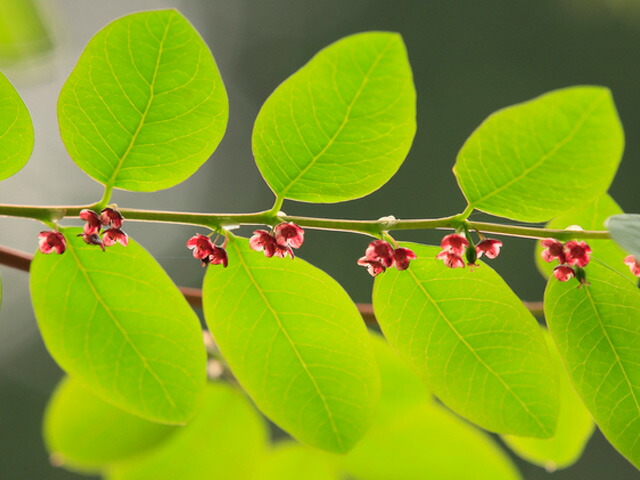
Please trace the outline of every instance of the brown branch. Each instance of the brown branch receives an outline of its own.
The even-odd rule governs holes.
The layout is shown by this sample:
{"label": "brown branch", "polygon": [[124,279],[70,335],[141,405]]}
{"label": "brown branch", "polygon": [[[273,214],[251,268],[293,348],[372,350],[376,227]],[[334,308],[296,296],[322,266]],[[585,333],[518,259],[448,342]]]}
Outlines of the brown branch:
{"label": "brown branch", "polygon": [[[0,246],[0,264],[23,271],[29,271],[30,264],[33,258],[32,254],[27,253],[4,246]],[[191,306],[198,309],[202,308],[202,290],[197,288],[187,287],[178,287],[180,291]],[[377,324],[372,304],[362,303],[356,304],[359,311],[366,323],[371,324]],[[543,316],[543,302],[523,302],[526,308],[535,316]]]}

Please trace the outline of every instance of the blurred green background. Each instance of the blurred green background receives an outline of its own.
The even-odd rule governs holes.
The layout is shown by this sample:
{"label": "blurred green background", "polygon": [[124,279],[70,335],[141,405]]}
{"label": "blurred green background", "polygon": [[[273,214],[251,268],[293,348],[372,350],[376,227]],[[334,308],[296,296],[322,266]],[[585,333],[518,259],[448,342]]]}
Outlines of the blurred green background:
{"label": "blurred green background", "polygon": [[[640,212],[638,181],[640,177],[640,63],[640,3],[636,0],[541,0],[534,2],[499,0],[403,0],[112,0],[105,2],[78,0],[0,0],[0,67],[15,84],[33,114],[36,131],[36,148],[26,169],[0,185],[0,203],[58,204],[90,203],[101,197],[101,187],[83,174],[68,157],[58,135],[55,108],[57,94],[86,42],[102,26],[121,15],[138,10],[174,7],[180,9],[200,31],[215,55],[230,97],[230,120],[226,137],[212,159],[192,178],[171,190],[150,194],[115,193],[114,201],[128,207],[225,212],[244,212],[269,208],[273,198],[252,161],[250,139],[253,120],[269,93],[322,47],[346,35],[367,30],[390,30],[402,33],[412,62],[418,96],[418,132],[412,151],[398,174],[382,189],[368,197],[350,203],[321,206],[286,202],[283,208],[288,214],[354,218],[375,218],[391,214],[399,218],[445,216],[461,211],[465,204],[451,172],[457,151],[468,135],[490,112],[560,87],[582,84],[607,85],[613,92],[626,133],[626,152],[611,192],[626,212]],[[0,479],[25,480],[85,478],[50,466],[40,435],[43,408],[61,374],[42,345],[29,302],[27,274],[2,267],[4,297],[0,323]],[[355,262],[366,246],[366,240],[350,235],[309,232],[301,255],[334,276],[358,302],[370,302],[371,278]],[[130,223],[125,230],[148,248],[180,285],[199,287],[204,272],[183,245],[194,232],[191,228]],[[570,469],[551,474],[531,465],[518,463],[525,479],[633,479],[640,475],[598,435],[591,440],[582,460]],[[533,266],[531,241],[509,240],[494,266],[524,300],[541,300],[545,282]],[[35,250],[38,223],[2,218],[0,243],[28,251]],[[438,242],[442,232],[413,232],[401,237],[423,242]]]}

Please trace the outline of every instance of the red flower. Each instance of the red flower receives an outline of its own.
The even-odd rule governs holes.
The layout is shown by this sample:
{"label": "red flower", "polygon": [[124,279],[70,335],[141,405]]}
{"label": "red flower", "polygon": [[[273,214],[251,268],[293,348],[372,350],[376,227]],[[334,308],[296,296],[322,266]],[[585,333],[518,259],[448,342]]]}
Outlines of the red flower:
{"label": "red flower", "polygon": [[406,270],[409,266],[410,261],[417,258],[415,253],[411,250],[407,248],[400,247],[393,251],[393,258],[396,269],[401,271]]}
{"label": "red flower", "polygon": [[388,242],[381,240],[377,240],[370,242],[365,252],[365,257],[368,261],[379,263],[385,267],[385,269],[393,265],[394,261],[394,251],[392,247]]}
{"label": "red flower", "polygon": [[565,252],[566,263],[570,265],[576,265],[582,268],[586,266],[589,263],[591,250],[587,243],[583,241],[580,242],[576,241],[568,241],[564,246]]}
{"label": "red flower", "polygon": [[119,230],[122,226],[124,218],[120,213],[120,212],[112,208],[106,208],[101,211],[100,220],[102,225],[109,226]]}
{"label": "red flower", "polygon": [[274,236],[277,243],[282,247],[299,248],[302,244],[304,240],[304,230],[296,224],[291,222],[287,223],[282,223],[276,226],[274,230]]}
{"label": "red flower", "polygon": [[202,265],[205,266],[209,263],[210,257],[214,252],[214,247],[210,239],[206,236],[199,234],[197,234],[191,238],[185,243],[188,248],[193,250],[193,257],[202,261]]}
{"label": "red flower", "polygon": [[103,241],[105,246],[113,246],[116,242],[126,247],[128,243],[128,238],[127,234],[118,228],[109,228],[104,232],[103,237]]}
{"label": "red flower", "polygon": [[213,244],[213,251],[209,257],[208,256],[208,261],[212,264],[216,265],[217,264],[222,264],[225,269],[228,264],[228,257],[226,252],[224,248],[219,247]]}
{"label": "red flower", "polygon": [[386,267],[380,262],[373,260],[368,259],[366,256],[360,258],[357,263],[360,265],[367,267],[369,274],[374,277],[381,273],[386,272]]}
{"label": "red flower", "polygon": [[84,233],[88,235],[98,234],[102,224],[100,218],[97,213],[88,209],[84,209],[79,212],[79,217],[86,222],[83,228]]}
{"label": "red flower", "polygon": [[484,253],[488,258],[492,259],[496,258],[499,254],[502,246],[502,242],[496,239],[485,239],[481,241],[476,245],[477,258],[481,258]]}
{"label": "red flower", "polygon": [[39,250],[44,254],[50,254],[54,252],[57,254],[62,254],[66,249],[66,240],[62,234],[58,232],[48,231],[43,231],[38,234]]}
{"label": "red flower", "polygon": [[546,238],[541,241],[541,245],[546,248],[540,253],[542,257],[545,261],[550,262],[556,259],[562,264],[566,263],[564,248],[563,244],[557,240],[552,238]]}
{"label": "red flower", "polygon": [[447,266],[451,268],[464,268],[465,263],[461,256],[451,252],[452,251],[443,250],[437,254],[436,258],[442,260],[445,264]]}
{"label": "red flower", "polygon": [[465,250],[469,243],[465,237],[461,235],[457,234],[451,234],[444,237],[441,242],[441,247],[445,251],[449,252],[458,256],[462,256]]}
{"label": "red flower", "polygon": [[99,245],[104,252],[104,244],[102,240],[98,234],[97,233],[91,234],[84,233],[82,234],[77,235],[81,237],[82,237],[85,242],[86,243],[90,245]]}
{"label": "red flower", "polygon": [[640,263],[632,254],[624,258],[624,262],[628,267],[629,265],[630,270],[633,274],[634,275],[640,277]]}
{"label": "red flower", "polygon": [[554,268],[553,273],[556,279],[562,282],[566,282],[575,276],[575,271],[571,266],[565,265],[559,265]]}
{"label": "red flower", "polygon": [[255,234],[249,239],[250,246],[253,250],[260,251],[264,251],[265,257],[270,257],[274,256],[280,247],[273,236],[269,232],[265,230],[257,230],[253,232]]}

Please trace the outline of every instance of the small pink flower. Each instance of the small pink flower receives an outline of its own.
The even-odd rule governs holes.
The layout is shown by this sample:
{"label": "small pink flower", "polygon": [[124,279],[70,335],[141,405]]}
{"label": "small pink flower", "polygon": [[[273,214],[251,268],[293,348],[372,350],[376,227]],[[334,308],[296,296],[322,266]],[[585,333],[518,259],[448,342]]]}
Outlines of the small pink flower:
{"label": "small pink flower", "polygon": [[400,247],[393,251],[393,258],[396,269],[401,271],[407,269],[411,260],[415,260],[417,258],[415,253],[411,250],[407,248]]}
{"label": "small pink flower", "polygon": [[282,246],[278,244],[274,236],[273,236],[268,232],[264,230],[258,230],[253,232],[254,234],[249,241],[251,249],[258,251],[264,251],[265,257],[272,257],[274,256],[283,258],[289,254],[293,260],[294,256],[294,253],[292,248],[288,246]]}
{"label": "small pink flower", "polygon": [[632,255],[628,255],[630,256],[625,257],[623,261],[629,267],[632,274],[638,277],[640,277],[640,262]]}
{"label": "small pink flower", "polygon": [[546,238],[541,241],[541,245],[546,248],[540,253],[542,257],[546,262],[550,262],[556,259],[562,264],[566,263],[564,248],[563,244],[557,240],[552,238]]}
{"label": "small pink flower", "polygon": [[103,241],[105,246],[111,246],[116,243],[120,243],[121,245],[126,247],[128,243],[128,237],[126,233],[121,230],[117,228],[109,228],[104,232],[103,237]]}
{"label": "small pink flower", "polygon": [[451,234],[444,237],[441,242],[441,247],[445,251],[449,252],[458,256],[462,256],[465,250],[469,243],[465,237],[461,235],[457,234]]}
{"label": "small pink flower", "polygon": [[51,231],[43,231],[38,234],[39,250],[44,254],[50,254],[54,252],[57,254],[62,254],[66,249],[66,240],[62,233]]}
{"label": "small pink flower", "polygon": [[380,262],[373,260],[368,259],[366,256],[360,258],[357,263],[362,266],[367,267],[369,274],[374,277],[381,273],[386,272],[386,267]]}
{"label": "small pink flower", "polygon": [[566,282],[575,276],[575,271],[571,266],[565,265],[559,265],[554,268],[553,273],[556,279],[562,282]]}
{"label": "small pink flower", "polygon": [[213,265],[222,264],[225,269],[228,265],[228,257],[226,252],[224,248],[219,247],[213,244],[213,250],[212,254],[208,257],[208,261]]}
{"label": "small pink flower", "polygon": [[97,213],[88,209],[84,209],[79,212],[79,217],[86,222],[83,228],[84,233],[88,235],[98,234],[102,224],[100,218]]}
{"label": "small pink flower", "polygon": [[481,241],[476,245],[477,258],[481,258],[484,253],[488,258],[492,259],[496,258],[499,254],[502,246],[502,242],[496,239],[485,239]]}
{"label": "small pink flower", "polygon": [[451,268],[464,268],[465,264],[464,260],[462,259],[461,255],[455,254],[450,251],[444,250],[437,254],[436,258],[442,260],[445,264],[447,266]]}
{"label": "small pink flower", "polygon": [[82,234],[77,235],[81,237],[82,237],[85,242],[86,243],[90,245],[96,245],[100,246],[103,251],[105,250],[104,244],[102,240],[98,234],[97,233],[91,234],[84,233]]}
{"label": "small pink flower", "polygon": [[570,241],[564,244],[566,263],[570,265],[576,265],[583,268],[589,263],[590,259],[591,248],[583,241]]}
{"label": "small pink flower", "polygon": [[385,267],[385,269],[392,266],[394,262],[394,250],[388,242],[381,240],[376,240],[371,242],[370,242],[365,252],[365,258],[369,261],[379,263]]}
{"label": "small pink flower", "polygon": [[202,265],[205,266],[209,263],[210,257],[214,252],[213,245],[210,239],[206,236],[199,234],[197,234],[191,238],[185,243],[188,248],[193,250],[193,257],[202,261]]}
{"label": "small pink flower", "polygon": [[119,211],[112,208],[106,208],[101,211],[100,220],[103,226],[110,226],[116,229],[120,229],[122,226],[124,218]]}
{"label": "small pink flower", "polygon": [[276,226],[274,230],[274,236],[276,241],[281,247],[298,248],[301,246],[304,240],[304,230],[296,224],[291,222],[287,223],[282,223]]}

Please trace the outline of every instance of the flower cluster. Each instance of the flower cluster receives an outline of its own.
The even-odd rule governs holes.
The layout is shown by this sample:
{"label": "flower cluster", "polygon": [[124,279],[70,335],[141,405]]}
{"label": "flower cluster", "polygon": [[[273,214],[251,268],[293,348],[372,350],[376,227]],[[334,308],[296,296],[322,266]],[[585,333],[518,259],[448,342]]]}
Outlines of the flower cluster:
{"label": "flower cluster", "polygon": [[[128,246],[128,237],[126,233],[121,230],[124,218],[119,211],[109,207],[102,210],[100,216],[92,210],[86,209],[81,210],[79,215],[81,219],[86,221],[83,227],[83,233],[79,234],[87,244],[100,246],[103,251],[107,247],[119,243],[123,246]],[[102,238],[99,234],[102,227],[108,227],[102,231]]]}
{"label": "flower cluster", "polygon": [[640,261],[637,260],[632,254],[624,258],[624,263],[629,267],[632,274],[638,277],[640,277]]}
{"label": "flower cluster", "polygon": [[437,254],[436,258],[442,260],[449,268],[465,268],[465,262],[462,255],[466,255],[467,265],[474,266],[476,259],[485,254],[487,258],[494,259],[499,255],[502,242],[496,239],[483,239],[475,246],[469,244],[469,242],[463,235],[457,234],[451,234],[444,237],[441,242],[442,251]]}
{"label": "flower cluster", "polygon": [[357,263],[367,268],[370,275],[375,276],[385,271],[388,267],[395,266],[397,270],[406,270],[409,266],[410,261],[417,258],[414,252],[410,249],[401,247],[394,249],[388,242],[381,240],[375,240],[369,244],[365,252],[365,256],[360,258]]}
{"label": "flower cluster", "polygon": [[542,258],[547,262],[558,260],[559,264],[554,269],[553,273],[556,279],[563,282],[567,281],[574,277],[578,278],[581,284],[585,283],[585,277],[582,269],[590,262],[591,249],[586,242],[574,240],[564,243],[552,238],[546,238],[541,241],[541,245],[545,248],[541,253]]}
{"label": "flower cluster", "polygon": [[293,260],[294,256],[293,249],[299,248],[302,244],[304,240],[304,230],[299,226],[291,222],[278,224],[271,233],[265,230],[257,230],[253,232],[253,236],[250,239],[250,247],[254,250],[259,251],[263,251],[266,257],[272,257],[274,256],[283,258],[289,255]]}
{"label": "flower cluster", "polygon": [[228,259],[226,251],[223,247],[216,246],[208,237],[197,233],[186,242],[186,246],[190,249],[192,249],[194,258],[201,260],[202,266],[206,266],[210,264],[221,264],[226,268],[228,264]]}

